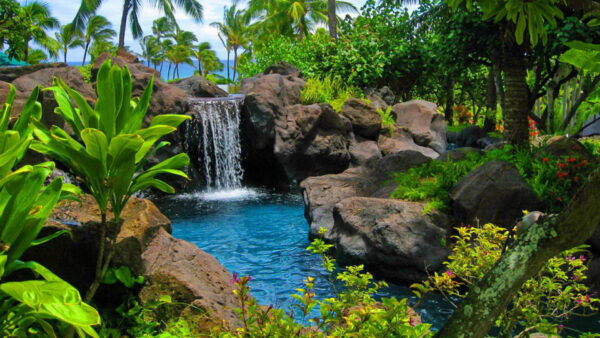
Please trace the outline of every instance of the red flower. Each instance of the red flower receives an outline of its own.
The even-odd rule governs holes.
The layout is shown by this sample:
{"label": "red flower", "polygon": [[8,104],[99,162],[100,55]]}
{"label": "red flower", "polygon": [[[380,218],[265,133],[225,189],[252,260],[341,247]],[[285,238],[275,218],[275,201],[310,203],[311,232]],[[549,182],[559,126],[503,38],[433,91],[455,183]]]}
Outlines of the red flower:
{"label": "red flower", "polygon": [[578,182],[579,178],[580,177],[574,177],[574,180],[573,178],[574,182]]}
{"label": "red flower", "polygon": [[558,167],[560,168],[564,168],[565,167],[565,163],[558,163]]}
{"label": "red flower", "polygon": [[542,161],[544,162],[548,162],[548,158],[543,158]]}
{"label": "red flower", "polygon": [[557,198],[558,201],[562,201],[562,199],[560,196],[558,197]]}
{"label": "red flower", "polygon": [[448,270],[444,273],[448,276],[451,277],[454,275],[452,271],[453,270]]}
{"label": "red flower", "polygon": [[576,161],[577,160],[573,157],[571,157],[567,159],[567,162],[571,162],[571,163]]}

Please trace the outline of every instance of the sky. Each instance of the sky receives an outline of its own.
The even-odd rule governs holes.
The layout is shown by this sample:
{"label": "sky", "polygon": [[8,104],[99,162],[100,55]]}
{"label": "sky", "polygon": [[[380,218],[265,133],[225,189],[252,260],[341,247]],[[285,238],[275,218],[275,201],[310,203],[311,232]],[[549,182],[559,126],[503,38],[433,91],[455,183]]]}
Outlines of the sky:
{"label": "sky", "polygon": [[[182,10],[177,10],[175,15],[181,29],[191,31],[198,37],[199,41],[208,41],[216,52],[220,59],[226,59],[226,52],[218,37],[216,29],[210,26],[211,22],[221,21],[223,14],[223,7],[231,5],[231,0],[199,0],[204,9],[204,18],[202,22],[196,22],[192,19]],[[40,0],[45,2],[49,5],[52,15],[58,19],[62,25],[66,24],[72,21],[79,7],[80,0]],[[122,10],[123,0],[104,0],[97,13],[106,17],[112,23],[114,31],[118,31]],[[152,21],[164,15],[151,5],[151,1],[147,0],[142,0],[143,6],[139,16],[144,35],[151,34]],[[69,50],[67,61],[81,61],[83,57],[83,48],[77,48]],[[125,44],[129,46],[136,52],[140,52],[139,40],[134,40],[130,32],[128,27]],[[350,0],[358,9],[364,4],[365,0]],[[26,0],[20,0],[21,5],[28,1]]]}

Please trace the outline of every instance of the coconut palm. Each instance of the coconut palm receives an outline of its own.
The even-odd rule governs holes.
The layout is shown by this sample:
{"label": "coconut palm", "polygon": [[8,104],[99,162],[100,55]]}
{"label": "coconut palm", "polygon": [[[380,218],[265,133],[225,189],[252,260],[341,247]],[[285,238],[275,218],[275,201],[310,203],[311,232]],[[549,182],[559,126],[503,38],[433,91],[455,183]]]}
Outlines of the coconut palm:
{"label": "coconut palm", "polygon": [[165,17],[161,17],[153,21],[152,30],[152,31],[158,42],[159,43],[160,43],[163,37],[168,35],[172,33],[175,29],[175,25],[169,18]]}
{"label": "coconut palm", "polygon": [[[141,0],[123,0],[123,7],[120,26],[118,48],[123,50],[124,46],[125,33],[128,19],[133,36],[136,39],[142,37],[143,33],[138,16],[142,7],[144,2]],[[175,14],[175,5],[181,8],[196,21],[201,21],[203,16],[203,6],[196,0],[147,0],[146,3],[155,7],[162,11],[171,22],[176,23]],[[81,0],[80,7],[75,17],[73,22],[76,27],[82,27],[85,21],[92,16],[103,2],[103,0]]]}
{"label": "coconut palm", "polygon": [[192,51],[193,54],[196,58],[198,62],[197,66],[198,72],[198,73],[202,74],[203,73],[202,69],[203,69],[202,63],[203,65],[203,60],[210,56],[209,55],[212,50],[211,49],[210,43],[206,42],[203,42],[198,45]]}
{"label": "coconut palm", "polygon": [[176,45],[167,51],[167,57],[175,66],[173,70],[173,78],[180,78],[179,69],[179,65],[185,63],[194,66],[191,57],[191,49],[185,46],[181,45]]}
{"label": "coconut palm", "polygon": [[92,41],[103,40],[108,40],[113,38],[117,34],[111,27],[111,23],[103,16],[97,15],[93,15],[88,21],[85,30],[84,38],[85,42],[84,53],[83,57],[82,66],[86,64],[85,63],[89,48]]}
{"label": "coconut palm", "polygon": [[222,63],[218,58],[214,50],[207,50],[204,55],[201,61],[201,66],[202,70],[201,74],[206,77],[210,73],[222,70],[224,65]]}
{"label": "coconut palm", "polygon": [[156,36],[148,35],[143,37],[140,41],[140,46],[142,51],[142,55],[146,60],[149,68],[151,63],[153,59],[153,56],[161,52],[161,47]]}
{"label": "coconut palm", "polygon": [[246,48],[249,42],[248,38],[250,31],[248,27],[248,22],[250,17],[246,14],[244,10],[238,10],[235,3],[229,7],[224,7],[224,16],[222,22],[214,22],[210,25],[218,29],[220,39],[227,51],[228,80],[230,80],[229,73],[230,51],[234,51],[234,58],[233,79],[236,79],[238,59],[238,52],[239,48]]}
{"label": "coconut palm", "polygon": [[190,48],[193,46],[194,42],[198,42],[197,38],[193,32],[181,30],[180,29],[176,27],[175,32],[168,34],[167,36],[173,39],[176,45],[185,46]]}
{"label": "coconut palm", "polygon": [[83,34],[80,30],[74,28],[72,24],[68,24],[61,27],[60,31],[55,33],[58,49],[63,52],[64,62],[67,63],[67,53],[70,48],[80,47],[84,47]]}
{"label": "coconut palm", "polygon": [[59,21],[51,15],[48,4],[37,0],[33,0],[31,1],[27,1],[22,5],[22,9],[24,17],[31,25],[29,34],[24,42],[26,47],[25,52],[26,60],[28,56],[29,44],[32,41],[38,44],[48,52],[50,56],[57,56],[56,43],[46,32],[48,30],[60,28]]}
{"label": "coconut palm", "polygon": [[116,46],[110,41],[106,40],[94,40],[91,44],[90,48],[89,49],[89,54],[91,58],[90,62],[92,62],[101,54],[107,52],[112,52],[116,50]]}

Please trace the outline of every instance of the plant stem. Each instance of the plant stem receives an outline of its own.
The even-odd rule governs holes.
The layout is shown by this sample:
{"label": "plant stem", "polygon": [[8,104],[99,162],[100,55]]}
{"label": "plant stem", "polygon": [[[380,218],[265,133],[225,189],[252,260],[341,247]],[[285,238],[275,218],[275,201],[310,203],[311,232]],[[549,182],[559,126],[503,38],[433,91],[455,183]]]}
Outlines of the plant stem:
{"label": "plant stem", "polygon": [[93,281],[85,295],[84,300],[87,303],[91,302],[100,285],[105,270],[103,266],[105,262],[104,256],[105,252],[105,247],[107,228],[106,211],[101,212],[100,237],[99,249],[96,264],[95,272],[95,276]]}

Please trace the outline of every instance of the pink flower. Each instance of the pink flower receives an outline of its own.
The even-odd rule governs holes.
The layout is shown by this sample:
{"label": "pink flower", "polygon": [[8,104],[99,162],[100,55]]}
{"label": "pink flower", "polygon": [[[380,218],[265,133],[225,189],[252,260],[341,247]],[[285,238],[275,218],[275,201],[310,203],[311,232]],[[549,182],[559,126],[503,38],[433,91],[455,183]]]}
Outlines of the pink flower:
{"label": "pink flower", "polygon": [[586,259],[584,255],[580,255],[579,259],[583,262],[587,261],[586,260]]}
{"label": "pink flower", "polygon": [[444,273],[448,276],[451,277],[454,275],[452,271],[453,270],[448,270]]}
{"label": "pink flower", "polygon": [[561,330],[565,327],[563,326],[565,325],[561,324],[559,326],[558,324],[558,329]]}
{"label": "pink flower", "polygon": [[415,319],[411,316],[409,319],[409,323],[411,327],[415,327],[416,325]]}
{"label": "pink flower", "polygon": [[237,273],[233,273],[231,283],[232,285],[237,283],[239,282],[238,275]]}
{"label": "pink flower", "polygon": [[579,297],[574,301],[579,305],[583,304],[582,303],[582,301],[581,297]]}
{"label": "pink flower", "polygon": [[586,295],[585,300],[586,303],[589,303],[590,301],[590,296],[588,295]]}

